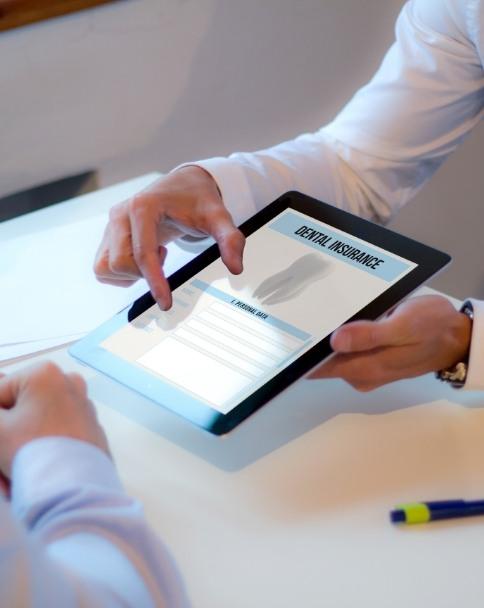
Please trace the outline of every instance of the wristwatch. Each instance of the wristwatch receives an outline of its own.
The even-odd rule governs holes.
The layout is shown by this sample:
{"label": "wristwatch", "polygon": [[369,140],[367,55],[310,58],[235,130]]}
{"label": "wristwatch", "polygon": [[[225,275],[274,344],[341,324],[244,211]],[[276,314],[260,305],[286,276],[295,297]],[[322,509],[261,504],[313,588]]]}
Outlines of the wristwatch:
{"label": "wristwatch", "polygon": [[[450,383],[455,388],[462,388],[466,381],[468,369],[469,352],[464,360],[455,364],[451,367],[446,369],[440,370],[435,373],[437,379],[441,380],[441,381]],[[472,323],[474,316],[474,310],[471,301],[466,300],[460,309],[460,312],[468,316]]]}

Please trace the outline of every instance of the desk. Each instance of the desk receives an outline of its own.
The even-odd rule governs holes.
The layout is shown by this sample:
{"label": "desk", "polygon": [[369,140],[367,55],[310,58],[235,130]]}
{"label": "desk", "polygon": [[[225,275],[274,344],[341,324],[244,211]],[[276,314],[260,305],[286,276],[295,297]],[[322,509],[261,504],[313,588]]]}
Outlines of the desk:
{"label": "desk", "polygon": [[[482,567],[484,547],[484,518],[410,528],[394,528],[388,522],[388,511],[395,503],[419,499],[484,496],[484,395],[451,390],[429,376],[393,384],[368,394],[360,394],[338,381],[300,381],[228,435],[218,439],[165,411],[159,411],[155,433],[120,412],[132,408],[149,410],[150,402],[73,361],[62,347],[39,356],[34,360],[53,359],[66,370],[84,374],[127,490],[144,503],[149,521],[170,548],[182,571],[194,608],[304,608],[369,606],[379,608],[437,607],[442,608],[481,608],[484,598]],[[17,362],[1,369],[8,372],[22,364]]]}

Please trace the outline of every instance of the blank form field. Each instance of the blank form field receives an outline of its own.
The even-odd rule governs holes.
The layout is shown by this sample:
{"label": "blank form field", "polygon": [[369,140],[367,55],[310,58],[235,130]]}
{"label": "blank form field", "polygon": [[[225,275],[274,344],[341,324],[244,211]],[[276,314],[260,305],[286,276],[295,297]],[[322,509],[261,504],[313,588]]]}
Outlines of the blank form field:
{"label": "blank form field", "polygon": [[222,360],[222,362],[228,363],[242,371],[254,377],[258,377],[267,371],[267,368],[255,363],[239,353],[235,353],[198,335],[194,332],[189,330],[184,327],[182,327],[175,332],[175,336],[185,342],[189,345],[199,350]]}
{"label": "blank form field", "polygon": [[279,358],[271,356],[267,353],[258,350],[249,345],[244,344],[240,340],[233,338],[211,326],[198,321],[196,317],[188,322],[187,328],[196,332],[209,341],[228,348],[237,353],[241,353],[255,362],[271,368],[279,361]]}
{"label": "blank form field", "polygon": [[229,409],[224,409],[228,402],[240,391],[246,387],[252,382],[251,378],[239,373],[227,366],[171,337],[168,337],[141,357],[138,362],[171,382],[213,404],[223,413]]}
{"label": "blank form field", "polygon": [[172,333],[138,359],[139,363],[171,383],[207,401],[224,414],[231,409],[235,397],[248,390],[251,385],[259,383],[268,374],[272,375],[273,371],[294,352],[299,350],[301,342],[281,329],[272,327],[224,304],[216,302],[178,324]]}
{"label": "blank form field", "polygon": [[248,331],[238,323],[231,320],[227,320],[221,316],[213,314],[208,310],[198,315],[197,319],[210,325],[217,328],[217,330],[224,332],[236,339],[241,340],[262,351],[278,358],[282,358],[290,352],[282,344],[278,344],[272,341],[268,340],[260,334]]}

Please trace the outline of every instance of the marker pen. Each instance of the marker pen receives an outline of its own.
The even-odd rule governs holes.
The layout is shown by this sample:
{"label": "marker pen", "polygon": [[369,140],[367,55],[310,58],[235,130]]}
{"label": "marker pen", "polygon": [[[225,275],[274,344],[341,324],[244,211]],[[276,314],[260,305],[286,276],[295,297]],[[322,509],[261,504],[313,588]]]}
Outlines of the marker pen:
{"label": "marker pen", "polygon": [[394,510],[390,512],[390,519],[392,523],[399,524],[411,524],[426,523],[431,521],[451,519],[482,515],[484,515],[484,500],[468,501],[459,499],[434,501],[410,503],[397,505]]}

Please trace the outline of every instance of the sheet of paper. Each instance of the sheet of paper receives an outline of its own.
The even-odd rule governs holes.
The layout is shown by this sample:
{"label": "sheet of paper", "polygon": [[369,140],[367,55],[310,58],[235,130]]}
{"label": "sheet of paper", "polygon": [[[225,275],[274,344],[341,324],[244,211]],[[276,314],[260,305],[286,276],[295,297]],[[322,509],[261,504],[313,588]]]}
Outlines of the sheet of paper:
{"label": "sheet of paper", "polygon": [[[87,333],[132,302],[147,290],[146,282],[140,281],[130,288],[114,287],[97,282],[92,269],[93,259],[108,218],[103,214],[92,218],[5,241],[0,244],[0,283],[1,287],[0,310],[0,346],[9,345],[10,351],[17,344]],[[192,258],[195,254],[183,251],[174,244],[170,244],[164,272],[169,275]]]}
{"label": "sheet of paper", "polygon": [[73,342],[82,337],[85,334],[75,334],[67,336],[60,336],[49,339],[24,342],[2,346],[0,346],[0,364],[6,364],[19,357],[23,357],[44,351]]}

